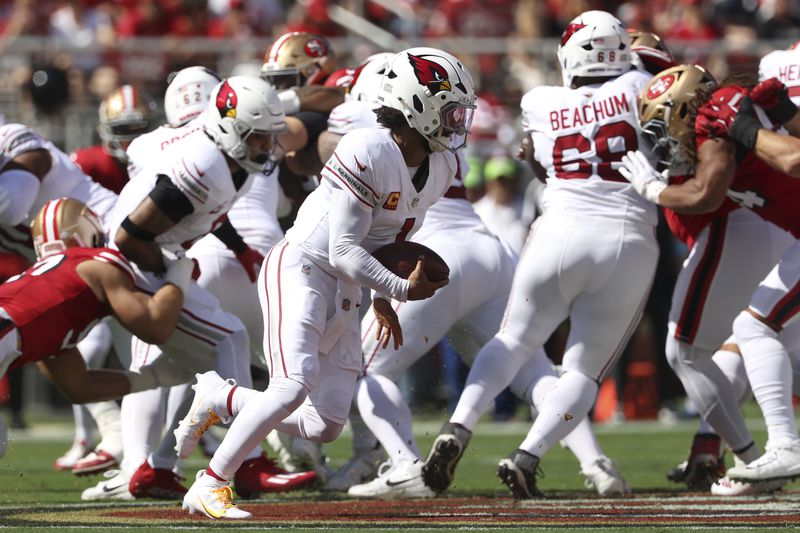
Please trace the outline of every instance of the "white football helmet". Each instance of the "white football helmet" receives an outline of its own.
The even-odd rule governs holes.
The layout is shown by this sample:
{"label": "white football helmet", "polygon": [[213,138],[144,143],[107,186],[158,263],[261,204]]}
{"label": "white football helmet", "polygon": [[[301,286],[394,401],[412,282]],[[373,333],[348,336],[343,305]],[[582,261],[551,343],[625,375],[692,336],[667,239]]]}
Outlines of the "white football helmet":
{"label": "white football helmet", "polygon": [[570,87],[575,77],[595,77],[618,76],[631,69],[631,40],[623,23],[608,12],[594,10],[585,12],[571,21],[562,34],[557,53],[562,72],[564,85]]}
{"label": "white football helmet", "polygon": [[223,80],[218,74],[208,68],[200,66],[192,66],[178,71],[170,81],[164,97],[164,105],[167,121],[171,127],[180,127],[201,114],[207,108],[211,91]]}
{"label": "white football helmet", "polygon": [[60,253],[71,247],[100,247],[105,245],[105,235],[99,219],[95,213],[83,203],[73,198],[58,198],[49,201],[41,208],[31,224],[31,232],[37,257],[40,260],[56,253]]}
{"label": "white football helmet", "polygon": [[395,53],[384,52],[371,55],[358,67],[353,75],[353,81],[348,93],[344,99],[349,100],[364,101],[372,107],[379,107],[378,96],[382,78],[391,61],[395,57]]}
{"label": "white football helmet", "polygon": [[247,76],[234,76],[217,85],[211,92],[205,122],[205,129],[222,151],[231,157],[243,168],[252,173],[259,172],[270,173],[276,164],[275,153],[279,144],[276,138],[270,153],[253,154],[245,141],[251,133],[278,135],[287,129],[283,107],[274,88],[263,79]]}
{"label": "white football helmet", "polygon": [[466,136],[470,129],[475,106],[474,84],[471,75],[458,59],[446,52],[434,48],[418,47],[405,50],[395,55],[392,59],[382,79],[378,95],[379,104],[402,112],[410,126],[426,138],[431,150],[439,152],[446,150],[455,151],[466,144]]}

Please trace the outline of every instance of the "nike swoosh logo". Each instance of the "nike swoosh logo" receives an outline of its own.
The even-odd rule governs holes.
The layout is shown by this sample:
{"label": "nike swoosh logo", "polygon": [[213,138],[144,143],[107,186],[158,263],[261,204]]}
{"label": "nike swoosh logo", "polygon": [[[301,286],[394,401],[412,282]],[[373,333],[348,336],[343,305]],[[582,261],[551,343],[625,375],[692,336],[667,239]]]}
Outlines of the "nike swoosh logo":
{"label": "nike swoosh logo", "polygon": [[405,484],[413,480],[413,478],[408,479],[396,482],[393,482],[389,480],[386,481],[386,485],[390,487],[393,487]]}
{"label": "nike swoosh logo", "polygon": [[200,503],[203,508],[208,514],[208,515],[213,517],[217,519],[222,517],[225,513],[224,511],[220,513],[217,513],[207,507],[204,502],[202,498],[198,497],[195,499],[199,500]]}
{"label": "nike swoosh logo", "polygon": [[366,165],[361,164],[355,156],[354,157],[355,163],[358,169],[363,172],[367,168]]}
{"label": "nike swoosh logo", "polygon": [[193,163],[193,165],[196,171],[200,177],[204,176],[205,174],[205,172],[200,170],[197,166],[197,165]]}
{"label": "nike swoosh logo", "polygon": [[109,493],[119,489],[120,488],[127,485],[127,483],[124,483],[111,487],[107,484],[103,485],[101,490],[105,493]]}

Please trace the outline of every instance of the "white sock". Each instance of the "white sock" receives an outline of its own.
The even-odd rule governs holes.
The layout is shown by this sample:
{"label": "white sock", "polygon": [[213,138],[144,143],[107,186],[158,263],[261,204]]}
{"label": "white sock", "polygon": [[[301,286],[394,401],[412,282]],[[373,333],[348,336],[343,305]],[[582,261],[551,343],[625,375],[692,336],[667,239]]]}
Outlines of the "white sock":
{"label": "white sock", "polygon": [[367,426],[378,439],[394,463],[406,461],[415,461],[422,458],[412,431],[412,415],[399,387],[387,377],[378,375],[368,375],[358,381],[356,392],[356,400],[360,414]]}
{"label": "white sock", "polygon": [[519,448],[541,458],[547,451],[574,430],[578,423],[585,418],[595,401],[598,387],[595,381],[579,372],[570,371],[563,374],[549,392],[541,403],[537,407],[539,415]]}
{"label": "white sock", "polygon": [[787,351],[780,341],[776,332],[747,312],[743,311],[734,321],[734,333],[743,356],[752,391],[761,408],[767,426],[768,436],[768,447],[799,441],[792,405],[792,370]]}
{"label": "white sock", "polygon": [[[362,417],[361,417],[357,404],[351,408],[349,415],[349,421],[351,426],[352,436],[352,443],[353,455],[356,456],[375,450],[380,444],[378,440],[367,425]],[[357,394],[354,400],[357,400]]]}
{"label": "white sock", "polygon": [[85,405],[80,405],[74,404],[72,407],[74,418],[75,427],[74,442],[84,442],[88,445],[91,445],[92,441],[92,419]]}
{"label": "white sock", "polygon": [[123,461],[121,465],[122,470],[132,474],[146,460],[154,446],[158,443],[163,426],[164,416],[163,403],[165,399],[165,390],[159,389],[154,389],[128,395],[123,398],[121,412],[123,443]]}
{"label": "white sock", "polygon": [[101,437],[101,441],[97,447],[116,456],[121,455],[122,451],[122,428],[120,408],[115,401],[107,401],[90,404],[86,406],[96,423]]}
{"label": "white sock", "polygon": [[273,378],[265,392],[250,396],[248,403],[239,409],[237,415],[218,449],[209,463],[209,467],[215,474],[224,479],[230,480],[252,450],[264,440],[267,434],[301,405],[308,394],[308,390],[302,384],[287,378]]}
{"label": "white sock", "polygon": [[179,422],[188,414],[193,398],[192,391],[189,384],[184,384],[170,387],[166,403],[166,416],[160,441],[157,448],[149,457],[149,463],[154,468],[172,470],[179,461],[175,450],[176,440],[173,432],[178,426]]}
{"label": "white sock", "polygon": [[749,391],[749,384],[743,358],[739,353],[727,350],[720,349],[715,352],[712,357],[713,361],[720,369],[732,385],[740,405],[747,399]]}

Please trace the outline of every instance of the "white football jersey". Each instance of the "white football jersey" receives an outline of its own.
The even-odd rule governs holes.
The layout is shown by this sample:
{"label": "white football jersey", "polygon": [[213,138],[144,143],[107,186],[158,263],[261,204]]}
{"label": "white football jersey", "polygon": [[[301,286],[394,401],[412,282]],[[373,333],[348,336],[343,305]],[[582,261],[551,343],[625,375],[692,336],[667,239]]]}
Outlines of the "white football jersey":
{"label": "white football jersey", "polygon": [[151,162],[154,154],[163,152],[172,144],[176,142],[197,130],[202,129],[204,113],[178,128],[174,128],[168,125],[163,125],[150,132],[139,136],[130,143],[126,151],[128,158],[128,176],[132,177]]}
{"label": "white football jersey", "polygon": [[[453,180],[444,197],[439,200],[427,211],[424,224],[420,231],[420,239],[427,233],[448,229],[461,228],[469,228],[488,231],[480,218],[475,212],[466,197],[462,179],[470,170],[462,149],[456,153],[457,163],[457,171],[453,176]],[[361,128],[378,127],[377,119],[371,105],[364,101],[346,101],[333,109],[328,119],[328,131],[342,135]]]}
{"label": "white football jersey", "polygon": [[294,225],[287,233],[286,238],[289,242],[300,244],[310,254],[325,263],[329,261],[328,249],[329,229],[328,209],[334,189],[341,189],[349,193],[373,215],[371,227],[361,245],[369,253],[383,245],[410,237],[422,225],[428,208],[441,198],[450,185],[456,170],[455,156],[449,152],[433,153],[429,155],[429,171],[427,180],[421,191],[416,191],[411,179],[413,175],[388,129],[379,127],[356,130],[344,136],[321,173],[322,183],[302,204]]}
{"label": "white football jersey", "polygon": [[23,153],[41,148],[49,152],[52,163],[50,169],[41,181],[36,198],[25,220],[26,224],[30,222],[47,201],[62,197],[70,197],[81,201],[91,209],[105,222],[106,216],[115,204],[117,195],[95,182],[88,176],[72,161],[70,157],[29,127],[19,124],[7,124],[0,127],[0,153],[3,157],[3,164]]}
{"label": "white football jersey", "polygon": [[641,139],[637,110],[638,97],[652,75],[637,71],[631,71],[605,83],[572,89],[566,87],[544,86],[535,88],[525,94],[521,102],[523,130],[532,137],[536,160],[546,169],[548,178],[543,200],[544,209],[553,208],[580,212],[585,215],[632,219],[654,225],[657,220],[655,206],[640,196],[618,171],[620,160],[627,151],[638,149]]}
{"label": "white football jersey", "polygon": [[164,148],[163,152],[151,153],[148,163],[126,184],[112,213],[110,227],[110,236],[114,236],[121,223],[145,199],[155,186],[159,176],[165,176],[186,196],[195,210],[166,232],[156,237],[155,241],[164,247],[175,251],[181,248],[187,248],[196,240],[212,231],[218,221],[225,215],[236,200],[246,192],[252,182],[251,176],[240,189],[236,190],[226,159],[215,143],[200,128]]}
{"label": "white football jersey", "polygon": [[759,82],[774,77],[778,78],[787,88],[789,96],[796,105],[800,106],[800,47],[793,50],[777,50],[770,53],[763,57],[759,64]]}

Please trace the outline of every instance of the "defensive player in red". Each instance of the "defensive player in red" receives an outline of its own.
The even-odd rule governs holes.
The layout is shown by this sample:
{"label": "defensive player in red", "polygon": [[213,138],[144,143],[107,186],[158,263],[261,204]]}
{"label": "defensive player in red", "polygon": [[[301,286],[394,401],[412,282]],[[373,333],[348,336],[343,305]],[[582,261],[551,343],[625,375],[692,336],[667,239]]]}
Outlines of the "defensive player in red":
{"label": "defensive player in red", "polygon": [[[183,292],[190,279],[193,265],[190,260],[182,258],[171,261],[165,273],[166,284],[151,296],[137,290],[133,282],[133,272],[128,262],[119,252],[104,247],[104,234],[98,218],[82,203],[74,199],[63,198],[47,202],[33,222],[32,232],[42,237],[35,243],[41,260],[21,274],[10,279],[0,287],[0,377],[10,369],[37,361],[44,372],[73,403],[83,403],[118,398],[126,394],[160,386],[159,380],[172,374],[161,371],[171,364],[167,360],[157,369],[151,366],[138,371],[88,370],[75,345],[103,317],[112,315],[132,333],[153,343],[165,342],[175,327],[183,302]],[[6,441],[3,437],[0,451],[4,451]]]}
{"label": "defensive player in red", "polygon": [[[760,126],[755,117],[742,137],[724,135],[714,130],[717,119],[705,116],[715,109],[744,106],[748,90],[732,85],[718,89],[702,67],[683,65],[657,75],[644,91],[640,111],[645,131],[650,133],[657,153],[674,177],[668,185],[641,152],[630,152],[623,160],[623,173],[638,192],[651,201],[669,209],[668,215],[673,231],[691,244],[693,252],[683,270],[690,274],[676,285],[667,349],[668,360],[685,385],[687,393],[714,430],[727,442],[739,460],[749,464],[761,455],[736,405],[746,390],[733,388],[741,381],[710,355],[725,339],[741,320],[734,314],[747,305],[755,288],[769,269],[797,237],[800,227],[800,216],[794,203],[800,188],[800,182],[770,167],[752,152]],[[711,488],[717,494],[744,494],[759,490],[773,490],[783,483],[758,486],[735,484],[725,477]],[[793,234],[783,245],[771,231],[757,230],[756,223],[742,219],[752,213]],[[763,118],[772,125],[788,120],[777,104],[764,99]],[[796,427],[790,439],[790,431],[780,431],[782,438],[769,438],[773,449],[793,450],[797,442]],[[719,438],[709,446],[701,446],[696,438],[690,461],[704,448],[703,455],[716,456],[719,452]],[[785,376],[792,376],[787,357],[781,368]],[[763,394],[751,377],[751,386],[757,399]],[[751,366],[746,353],[742,349],[745,367]],[[765,86],[754,88],[754,94],[764,93]],[[788,429],[792,422],[774,425]],[[735,237],[726,238],[736,225]],[[770,410],[764,409],[769,426]]]}

